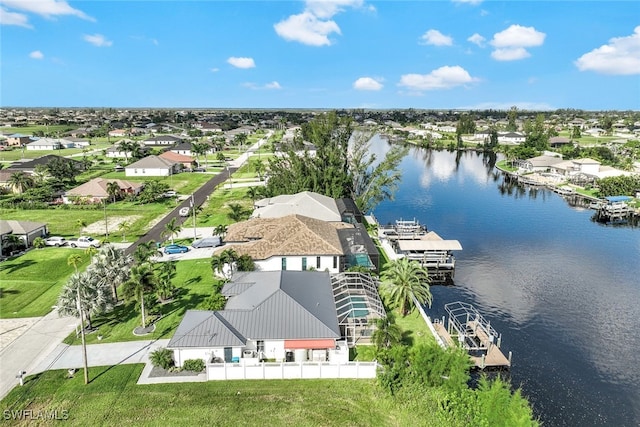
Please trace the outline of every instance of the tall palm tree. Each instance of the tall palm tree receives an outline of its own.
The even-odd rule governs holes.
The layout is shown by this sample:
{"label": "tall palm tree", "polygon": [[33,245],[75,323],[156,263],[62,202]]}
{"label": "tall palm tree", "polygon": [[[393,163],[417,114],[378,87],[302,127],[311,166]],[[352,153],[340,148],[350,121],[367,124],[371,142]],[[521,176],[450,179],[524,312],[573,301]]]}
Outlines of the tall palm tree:
{"label": "tall palm tree", "polygon": [[112,181],[107,183],[106,191],[111,198],[112,202],[116,203],[115,202],[116,200],[120,195],[122,191],[122,190],[119,185],[116,181]]}
{"label": "tall palm tree", "polygon": [[76,253],[77,254],[70,254],[67,260],[67,265],[71,265],[73,266],[76,273],[78,272],[78,265],[82,262],[82,258],[80,255]]}
{"label": "tall palm tree", "polygon": [[120,223],[118,227],[119,229],[122,233],[122,240],[123,242],[126,241],[126,234],[131,228],[132,224],[128,221],[124,221]]}
{"label": "tall palm tree", "polygon": [[[86,315],[87,327],[92,329],[91,316],[109,311],[113,309],[114,302],[109,287],[102,278],[89,268],[86,272],[72,274],[63,288],[58,298],[58,309],[60,314],[78,317],[82,314]],[[80,309],[82,313],[78,311]]]}
{"label": "tall palm tree", "polygon": [[79,228],[79,234],[82,235],[83,228],[87,226],[87,222],[83,219],[77,219],[76,224]]}
{"label": "tall palm tree", "polygon": [[11,188],[14,193],[18,194],[22,193],[29,188],[33,187],[34,183],[32,178],[28,175],[23,172],[15,172],[8,178],[7,185]]}
{"label": "tall palm tree", "polygon": [[197,163],[198,161],[198,166],[200,166],[200,164],[199,160],[200,156],[206,154],[206,153],[208,149],[209,148],[207,144],[203,143],[194,142],[193,144],[192,142],[192,150],[196,157]]}
{"label": "tall palm tree", "polygon": [[159,298],[164,301],[170,298],[171,295],[175,289],[175,285],[173,284],[173,280],[176,276],[176,261],[170,261],[166,262],[159,263],[160,265],[157,271],[158,273],[158,285],[157,289]]}
{"label": "tall palm tree", "polygon": [[165,228],[162,234],[164,238],[169,237],[171,241],[171,245],[172,244],[174,243],[174,236],[178,235],[182,228],[180,224],[177,224],[177,220],[174,216],[165,226]]}
{"label": "tall palm tree", "polygon": [[429,285],[430,281],[427,269],[415,261],[410,261],[406,258],[401,258],[392,261],[385,265],[385,269],[380,277],[382,278],[381,289],[382,293],[390,299],[391,304],[397,307],[403,317],[410,313],[414,306],[414,299],[420,304],[427,303],[430,307],[432,300],[432,296]]}
{"label": "tall palm tree", "polygon": [[93,259],[91,267],[95,274],[103,279],[110,287],[114,301],[118,301],[117,287],[121,285],[129,279],[132,257],[126,254],[124,250],[116,248],[112,245],[104,245]]}
{"label": "tall palm tree", "polygon": [[226,234],[227,230],[227,226],[223,224],[219,224],[221,225],[217,225],[214,230],[214,235],[220,236],[223,239]]}
{"label": "tall palm tree", "polygon": [[150,262],[151,258],[157,253],[157,247],[155,241],[152,240],[148,242],[143,242],[139,244],[134,253],[133,256],[134,259],[137,264],[141,264]]}
{"label": "tall palm tree", "polygon": [[142,263],[131,268],[131,275],[129,280],[123,284],[123,294],[127,300],[136,300],[140,305],[142,321],[142,327],[146,328],[145,294],[151,294],[156,290],[158,281],[153,269],[149,263]]}
{"label": "tall palm tree", "polygon": [[402,338],[402,330],[395,322],[395,315],[390,310],[384,318],[376,319],[374,322],[376,328],[372,336],[372,340],[377,349],[389,348],[401,342]]}

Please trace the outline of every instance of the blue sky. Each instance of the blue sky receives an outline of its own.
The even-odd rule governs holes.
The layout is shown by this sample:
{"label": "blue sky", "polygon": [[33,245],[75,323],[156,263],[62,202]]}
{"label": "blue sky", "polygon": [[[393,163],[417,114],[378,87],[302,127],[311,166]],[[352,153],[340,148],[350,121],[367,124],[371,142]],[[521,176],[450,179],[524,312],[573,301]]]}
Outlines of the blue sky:
{"label": "blue sky", "polygon": [[331,108],[508,109],[512,104],[524,109],[640,110],[640,2],[636,1],[395,1],[369,2],[361,0],[303,1],[125,1],[0,0],[0,106],[208,108]]}

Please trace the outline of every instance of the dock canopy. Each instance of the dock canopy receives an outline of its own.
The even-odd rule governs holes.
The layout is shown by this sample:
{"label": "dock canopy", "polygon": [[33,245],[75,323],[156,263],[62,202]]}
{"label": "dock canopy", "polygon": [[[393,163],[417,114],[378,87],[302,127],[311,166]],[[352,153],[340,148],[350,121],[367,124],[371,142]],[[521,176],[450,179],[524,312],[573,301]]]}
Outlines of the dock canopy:
{"label": "dock canopy", "polygon": [[632,198],[633,197],[625,196],[609,196],[604,198],[610,203],[613,203],[630,201]]}
{"label": "dock canopy", "polygon": [[401,252],[416,251],[439,251],[462,250],[462,247],[458,240],[422,240],[418,239],[414,240],[402,240],[398,240],[398,248]]}

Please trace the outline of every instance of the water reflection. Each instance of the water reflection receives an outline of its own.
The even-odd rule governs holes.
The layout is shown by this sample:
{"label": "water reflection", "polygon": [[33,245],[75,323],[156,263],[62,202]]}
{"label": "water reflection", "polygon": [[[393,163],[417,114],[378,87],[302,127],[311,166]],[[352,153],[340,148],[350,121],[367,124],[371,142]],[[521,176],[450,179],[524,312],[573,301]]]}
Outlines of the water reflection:
{"label": "water reflection", "polygon": [[602,226],[591,221],[592,211],[579,206],[575,210],[571,202],[546,189],[519,186],[494,171],[495,160],[480,153],[434,152],[416,149],[402,162],[403,180],[395,201],[382,203],[374,212],[381,222],[393,221],[401,217],[417,219],[446,239],[458,239],[464,248],[459,254],[454,287],[434,287],[434,315],[443,312],[444,303],[462,299],[477,306],[503,335],[503,347],[514,352],[512,379],[515,385],[521,385],[546,425],[637,425],[640,421],[640,374],[638,370],[640,341],[640,228]]}

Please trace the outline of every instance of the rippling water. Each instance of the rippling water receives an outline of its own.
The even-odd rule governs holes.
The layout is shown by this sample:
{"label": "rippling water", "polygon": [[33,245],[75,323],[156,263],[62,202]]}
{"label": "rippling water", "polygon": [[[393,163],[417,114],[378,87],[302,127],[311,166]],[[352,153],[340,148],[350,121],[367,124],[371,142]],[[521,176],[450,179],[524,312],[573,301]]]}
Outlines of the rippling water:
{"label": "rippling water", "polygon": [[[532,404],[536,415],[548,426],[574,426],[593,425],[634,426],[640,424],[640,228],[605,226],[591,221],[593,211],[573,208],[561,197],[547,190],[520,189],[509,186],[481,154],[438,152],[415,149],[402,161],[403,179],[395,201],[382,203],[374,212],[381,224],[399,219],[418,219],[445,239],[458,239],[464,248],[459,254],[454,287],[433,287],[434,303],[431,312],[436,318],[444,315],[444,303],[461,300],[474,304],[503,336],[503,350],[513,352],[511,379],[514,386],[520,386]],[[382,153],[386,147],[386,142],[378,139],[372,147]]]}

